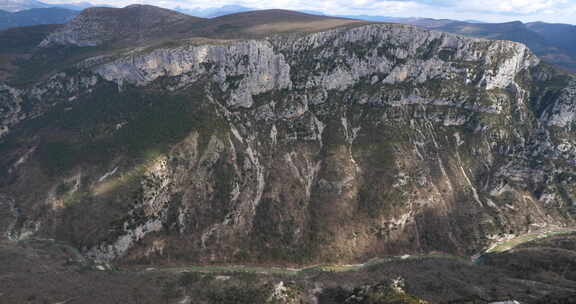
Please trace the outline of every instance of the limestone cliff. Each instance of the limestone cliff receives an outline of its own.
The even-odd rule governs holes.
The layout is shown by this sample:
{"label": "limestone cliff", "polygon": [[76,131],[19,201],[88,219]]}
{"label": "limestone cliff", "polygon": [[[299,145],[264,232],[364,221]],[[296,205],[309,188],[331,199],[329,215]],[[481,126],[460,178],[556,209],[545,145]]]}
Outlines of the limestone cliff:
{"label": "limestone cliff", "polygon": [[544,66],[524,45],[512,42],[473,39],[401,25],[381,24],[339,28],[311,34],[272,36],[262,40],[182,41],[172,47],[156,47],[85,60],[69,71],[28,89],[4,88],[0,93],[10,106],[2,112],[4,171],[0,191],[15,202],[8,233],[13,238],[36,236],[53,237],[70,242],[97,259],[132,261],[261,262],[276,261],[293,263],[364,260],[378,255],[440,251],[472,256],[499,239],[546,226],[573,225],[575,140],[573,136],[575,79]]}

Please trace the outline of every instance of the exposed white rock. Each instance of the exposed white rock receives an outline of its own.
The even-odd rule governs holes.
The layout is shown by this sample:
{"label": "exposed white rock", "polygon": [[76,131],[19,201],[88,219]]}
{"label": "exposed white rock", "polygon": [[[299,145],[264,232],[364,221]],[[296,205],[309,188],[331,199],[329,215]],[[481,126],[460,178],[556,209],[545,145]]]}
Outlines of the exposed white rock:
{"label": "exposed white rock", "polygon": [[145,176],[141,183],[143,195],[143,201],[134,208],[132,213],[137,210],[142,210],[142,214],[146,217],[144,220],[136,218],[131,221],[124,222],[123,228],[119,237],[111,243],[104,243],[92,248],[87,249],[86,254],[95,259],[101,261],[109,261],[124,255],[133,245],[136,242],[143,239],[149,233],[162,230],[166,211],[166,205],[170,200],[170,194],[169,189],[172,181],[166,157],[159,157],[147,165]]}
{"label": "exposed white rock", "polygon": [[[206,102],[213,106],[229,126],[225,134],[209,135],[195,133],[177,145],[184,145],[149,164],[141,181],[142,200],[127,213],[121,226],[107,241],[87,250],[88,254],[105,261],[123,256],[138,242],[169,225],[192,240],[195,246],[216,262],[221,249],[232,247],[229,243],[250,238],[259,206],[279,203],[278,217],[294,226],[293,235],[304,234],[308,213],[316,191],[333,194],[336,206],[350,188],[369,186],[373,177],[362,173],[372,171],[366,160],[374,151],[360,145],[367,135],[403,138],[400,143],[391,141],[385,149],[395,161],[376,176],[394,180],[374,187],[395,203],[389,214],[373,220],[380,229],[400,233],[413,233],[419,243],[419,228],[419,215],[431,210],[447,217],[457,197],[459,204],[473,203],[465,208],[513,209],[522,213],[522,205],[500,203],[501,196],[519,194],[518,185],[544,184],[543,170],[529,169],[520,163],[526,155],[512,149],[528,149],[526,136],[489,122],[511,113],[510,107],[517,106],[523,112],[527,96],[515,81],[517,74],[537,64],[538,60],[522,44],[466,38],[409,26],[383,24],[338,29],[302,36],[274,37],[261,41],[221,41],[208,45],[191,44],[151,50],[140,49],[114,57],[91,58],[78,66],[85,74],[77,76],[60,73],[26,91],[0,88],[0,95],[15,101],[8,114],[2,113],[2,127],[7,128],[23,119],[39,116],[58,102],[76,103],[101,81],[114,82],[121,88],[130,85],[145,87],[165,77],[171,78],[165,90],[174,91],[190,87],[200,80],[208,82],[216,93],[206,90]],[[331,153],[325,137],[333,135],[335,123],[349,154],[335,161],[347,161],[349,166],[341,177],[327,176],[322,172],[332,172],[324,156]],[[561,103],[553,105],[547,114],[551,125],[566,126],[576,117],[573,110],[574,92],[566,88]],[[569,160],[576,151],[567,140],[547,146],[541,142],[529,153],[541,153],[547,148]],[[217,198],[216,171],[223,164],[232,171],[224,195],[225,199]],[[37,109],[31,114],[22,114],[17,95],[36,101]],[[559,199],[554,190],[546,189],[539,201],[554,205]],[[119,178],[115,168],[90,180],[101,182]],[[510,166],[491,167],[499,154],[512,159]],[[85,38],[65,35],[54,39],[74,39],[79,43],[99,43]],[[344,222],[354,215],[346,214],[333,221]],[[494,225],[491,218],[484,221],[489,232]],[[349,105],[362,105],[360,111],[349,111]],[[161,248],[149,247],[147,252],[164,253]],[[440,57],[439,50],[450,52],[449,59]],[[24,231],[35,232],[32,220]],[[290,190],[283,190],[283,182],[292,182]],[[537,218],[538,225],[555,219]],[[486,180],[478,181],[489,171],[494,173]],[[488,237],[495,240],[501,237],[497,231]],[[298,202],[282,200],[296,195]],[[205,213],[214,216],[202,224]],[[274,181],[269,176],[287,176]],[[455,246],[460,241],[449,235]],[[508,232],[510,224],[500,223]],[[286,171],[279,174],[276,164]],[[503,125],[513,119],[506,116]],[[469,129],[472,120],[479,121]]]}
{"label": "exposed white rock", "polygon": [[267,299],[266,303],[275,303],[290,304],[294,304],[301,303],[300,299],[294,295],[294,291],[292,290],[281,281],[274,286],[271,294]]}
{"label": "exposed white rock", "polygon": [[573,124],[576,118],[576,76],[569,85],[563,89],[558,101],[554,104],[552,108],[543,113],[543,119],[549,126],[553,126],[563,128],[568,126],[571,131],[573,128]]}
{"label": "exposed white rock", "polygon": [[2,106],[0,109],[0,139],[9,132],[11,127],[19,122],[22,118],[22,102],[21,91],[4,84],[0,82],[0,103]]}
{"label": "exposed white rock", "polygon": [[275,89],[288,89],[292,86],[290,78],[290,66],[286,63],[283,55],[275,52],[272,45],[266,41],[246,41],[216,45],[188,45],[172,49],[158,49],[146,54],[129,56],[95,68],[95,72],[108,81],[125,82],[143,86],[163,76],[171,77],[185,75],[183,85],[195,81],[202,75],[209,74],[222,90],[230,93],[230,97],[227,101],[229,107],[251,107],[253,102],[252,96]]}
{"label": "exposed white rock", "polygon": [[513,44],[508,41],[495,41],[490,46],[488,50],[487,63],[489,66],[485,73],[486,89],[490,90],[492,89],[499,88],[504,89],[514,82],[515,76],[521,71],[536,65],[539,63],[539,59],[531,53],[529,49],[524,44]]}
{"label": "exposed white rock", "polygon": [[108,177],[112,176],[117,172],[118,168],[119,167],[115,167],[115,168],[108,172],[107,172],[102,176],[98,179],[98,182],[102,182],[108,178]]}

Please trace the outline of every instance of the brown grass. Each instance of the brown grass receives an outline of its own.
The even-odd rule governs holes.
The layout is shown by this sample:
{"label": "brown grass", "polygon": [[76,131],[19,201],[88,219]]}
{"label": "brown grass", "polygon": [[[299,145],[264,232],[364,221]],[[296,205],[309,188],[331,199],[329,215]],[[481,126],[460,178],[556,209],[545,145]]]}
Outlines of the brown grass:
{"label": "brown grass", "polygon": [[325,20],[319,20],[315,21],[298,23],[286,22],[280,22],[268,24],[262,24],[253,26],[244,30],[245,32],[257,34],[277,33],[296,32],[314,32],[326,30],[337,27],[346,25],[363,23],[362,21],[341,19],[327,19]]}

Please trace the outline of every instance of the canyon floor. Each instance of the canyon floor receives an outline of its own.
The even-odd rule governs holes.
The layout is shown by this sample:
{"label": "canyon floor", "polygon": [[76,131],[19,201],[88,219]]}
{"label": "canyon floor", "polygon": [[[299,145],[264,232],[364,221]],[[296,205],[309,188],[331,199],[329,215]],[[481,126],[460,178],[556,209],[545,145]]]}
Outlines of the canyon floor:
{"label": "canyon floor", "polygon": [[[501,301],[518,301],[522,303],[573,303],[576,295],[576,231],[568,229],[555,229],[536,232],[504,240],[474,260],[439,253],[417,256],[384,257],[371,260],[365,264],[349,265],[316,265],[298,268],[248,265],[118,265],[102,264],[86,259],[73,248],[53,240],[31,240],[16,242],[4,242],[0,244],[0,299],[4,303],[256,303],[387,303],[389,302],[351,302],[360,293],[376,288],[384,282],[401,282],[405,293],[431,303],[489,303]],[[397,303],[419,303],[406,301]]]}

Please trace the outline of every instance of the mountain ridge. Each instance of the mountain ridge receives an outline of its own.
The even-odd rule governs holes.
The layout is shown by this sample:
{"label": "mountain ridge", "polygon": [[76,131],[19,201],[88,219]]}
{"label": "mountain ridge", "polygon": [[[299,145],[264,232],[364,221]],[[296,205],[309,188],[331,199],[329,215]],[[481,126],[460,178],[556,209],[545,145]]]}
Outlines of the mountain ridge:
{"label": "mountain ridge", "polygon": [[88,2],[78,2],[66,4],[55,4],[47,3],[35,0],[4,0],[0,5],[0,10],[3,10],[11,12],[18,12],[31,9],[46,8],[58,8],[74,10],[79,11],[89,7],[95,6]]}
{"label": "mountain ridge", "polygon": [[[571,71],[576,71],[576,41],[564,38],[574,36],[576,26],[564,24],[551,24],[539,22],[523,23],[519,21],[500,23],[492,23],[470,22],[445,19],[441,20],[426,18],[402,18],[379,16],[347,16],[333,17],[321,14],[322,18],[349,18],[371,22],[390,22],[410,24],[432,29],[445,31],[453,33],[483,38],[511,40],[527,44],[540,56],[546,61]],[[204,16],[216,19],[239,12],[250,14],[259,10],[241,6],[226,6],[219,8],[213,8],[192,11],[180,8],[175,9],[187,14]],[[221,38],[233,38],[234,34],[228,34],[224,32],[234,33],[234,29],[224,23],[219,25],[221,29],[215,26],[216,20],[212,22],[206,22],[202,25],[212,29],[203,31],[188,29],[198,35],[209,35],[216,30],[222,31]],[[18,23],[10,22],[9,26],[38,24],[38,21],[26,21]],[[59,19],[54,19],[54,23],[63,23],[69,19],[60,17]],[[286,22],[293,23],[287,18]],[[257,34],[251,38],[258,38]],[[47,20],[41,23],[48,23]],[[285,31],[297,29],[293,28]],[[73,13],[69,13],[72,17]]]}
{"label": "mountain ridge", "polygon": [[58,32],[51,34],[40,46],[45,47],[51,45],[63,45],[70,44],[78,46],[94,46],[105,43],[111,43],[123,40],[127,44],[136,43],[140,40],[147,40],[147,36],[155,36],[156,40],[162,34],[177,33],[192,24],[203,19],[182,14],[174,11],[146,5],[131,5],[123,8],[94,7],[83,10],[80,15],[67,24]]}
{"label": "mountain ridge", "polygon": [[[541,61],[524,43],[474,38],[403,24],[358,22],[282,11],[268,11],[197,21],[169,13],[161,27],[147,17],[124,21],[141,25],[140,30],[107,37],[119,24],[81,38],[86,28],[98,28],[103,20],[134,16],[128,10],[89,10],[88,25],[18,28],[1,32],[0,57],[15,51],[22,55],[0,85],[0,257],[12,261],[0,276],[9,278],[7,300],[30,299],[29,286],[37,286],[34,300],[52,302],[73,298],[83,302],[172,303],[359,303],[389,299],[391,287],[402,300],[463,303],[517,300],[533,304],[570,298],[576,289],[572,271],[573,255],[574,234],[521,246],[509,252],[496,251],[527,236],[557,231],[572,232],[576,224],[576,135],[576,77]],[[319,265],[290,276],[274,266]],[[253,27],[272,24],[267,31],[257,31]],[[164,15],[166,11],[156,10],[141,15]],[[64,42],[37,47],[40,41]],[[79,47],[79,41],[99,42]],[[168,36],[172,28],[184,31]],[[41,260],[42,269],[30,266]],[[519,257],[538,262],[523,263]]]}
{"label": "mountain ridge", "polygon": [[[464,221],[469,215],[455,203],[460,202],[493,222],[491,229],[530,229],[521,218],[528,217],[538,225],[572,222],[562,216],[563,209],[550,209],[550,218],[540,214],[541,209],[523,209],[527,214],[511,216],[506,223],[496,224],[484,207],[502,211],[494,201],[501,199],[499,192],[525,194],[523,186],[509,186],[502,180],[509,172],[484,168],[470,158],[471,151],[457,148],[464,136],[485,153],[525,153],[522,145],[507,152],[508,136],[516,138],[510,127],[491,121],[517,115],[518,125],[531,135],[534,115],[525,96],[531,95],[530,105],[548,94],[533,87],[522,87],[519,77],[530,83],[560,77],[540,66],[539,60],[521,43],[468,38],[398,24],[374,24],[337,28],[304,35],[277,36],[254,40],[217,40],[206,43],[190,41],[179,46],[166,46],[123,54],[108,60],[94,59],[76,67],[83,71],[77,76],[59,73],[27,91],[6,87],[7,99],[40,100],[30,118],[22,115],[16,104],[5,128],[11,129],[20,124],[19,119],[30,119],[49,109],[50,101],[92,98],[93,91],[105,90],[120,100],[130,92],[158,107],[140,88],[158,87],[150,93],[183,92],[172,97],[178,100],[189,94],[210,102],[197,104],[215,130],[209,131],[194,123],[201,133],[191,133],[174,125],[167,129],[178,138],[165,153],[190,156],[172,164],[165,155],[142,163],[145,179],[153,183],[144,185],[134,212],[157,212],[143,218],[127,216],[124,226],[109,236],[98,228],[100,237],[90,238],[82,234],[68,237],[98,259],[137,259],[143,253],[137,244],[163,231],[172,231],[169,212],[185,212],[178,216],[195,218],[208,226],[197,230],[182,220],[177,228],[201,246],[197,258],[208,257],[229,261],[241,258],[219,246],[237,246],[264,259],[274,257],[272,249],[284,247],[266,231],[276,229],[292,247],[317,254],[316,259],[354,259],[382,252],[399,253],[403,250],[434,250],[441,244],[451,252],[470,254],[498,236],[486,234],[481,238],[469,238],[485,230],[479,223],[473,234],[463,233],[451,240],[442,237],[455,223],[440,221],[432,209],[418,218],[409,208],[427,208],[419,202],[428,195],[410,190],[397,190],[389,184],[403,176],[372,169],[386,166],[393,172],[424,166],[430,173],[405,172],[413,177],[409,187],[416,187],[419,177],[427,181],[436,203],[458,214],[454,221]],[[404,144],[387,146],[393,135],[381,132],[370,121],[378,122],[377,113],[388,127],[404,129],[404,122],[394,119],[395,109],[426,107],[437,114],[415,114],[443,129],[458,128],[458,135],[442,136],[443,145],[454,146],[447,156],[440,156],[435,143],[429,142],[423,151],[432,160],[420,162],[416,153],[405,166],[395,155],[398,148],[410,155],[423,138],[410,132],[395,140]],[[573,123],[571,90],[561,87],[557,96],[538,116],[546,126],[568,127]],[[376,208],[387,224],[381,227],[383,235],[358,228],[363,246],[354,251],[347,249],[354,240],[336,232],[343,225],[373,221],[364,212],[365,208]],[[180,202],[183,211],[170,211],[169,198],[180,190],[185,198],[193,195],[179,181],[188,179],[186,166],[195,166],[201,188],[218,190],[199,190],[208,205],[196,205],[190,197]],[[87,153],[66,148],[62,162],[45,169],[48,176],[64,170],[67,183],[83,185],[71,155]],[[499,156],[506,166],[519,167],[518,172],[531,172],[535,180],[523,173],[517,183],[535,183],[546,189],[540,169],[529,167],[521,161]],[[472,139],[483,128],[494,128],[507,135],[494,147]],[[85,173],[94,177],[80,190],[92,200],[100,201],[101,191],[94,173]],[[118,171],[133,175],[130,163],[113,164],[104,172],[94,168],[104,181]],[[276,174],[293,174],[291,186],[304,189],[300,198],[276,182]],[[562,198],[550,189],[528,196],[558,203]],[[485,174],[491,176],[493,190],[483,190],[472,183]],[[407,240],[402,235],[419,233],[423,226],[434,231],[428,238]],[[33,155],[40,157],[52,149],[50,143],[43,143]],[[281,221],[265,222],[269,216],[289,217],[297,224]],[[219,211],[205,218],[200,214],[211,214],[205,207],[211,204],[220,204]],[[197,115],[189,110],[170,111],[171,115]],[[282,143],[292,142],[305,149],[292,151]],[[408,202],[391,208],[398,194]],[[130,124],[118,134],[130,135],[135,125]],[[262,148],[279,149],[280,160]],[[296,208],[297,201],[314,205],[306,208]],[[389,138],[373,143],[368,139],[375,136]],[[124,143],[116,142],[120,160]],[[178,252],[179,242],[174,240],[169,247]],[[509,203],[528,204],[530,200],[518,199]],[[188,107],[180,101],[164,105]],[[542,76],[532,76],[531,69],[539,69]],[[205,132],[217,132],[199,142]],[[10,188],[15,194],[22,179]],[[130,153],[142,153],[141,149],[129,148]],[[21,227],[30,227],[33,223],[20,222]],[[383,245],[377,240],[385,235],[387,240]],[[255,242],[263,242],[264,247],[252,247]],[[341,207],[331,210],[328,201]],[[450,169],[452,177],[439,173]],[[209,243],[209,238],[216,233],[220,236]],[[27,228],[13,235],[26,235]],[[445,199],[443,191],[455,196]],[[80,212],[64,207],[63,212]],[[332,60],[342,60],[342,64],[334,65]],[[483,172],[468,176],[475,169]],[[521,137],[518,142],[534,140]],[[322,160],[317,164],[312,155]],[[251,139],[250,133],[261,135]],[[407,150],[402,145],[415,146]],[[340,100],[335,104],[328,99]]]}
{"label": "mountain ridge", "polygon": [[25,10],[12,13],[2,13],[5,11],[0,11],[0,30],[8,28],[37,25],[48,24],[63,24],[68,22],[78,15],[78,12],[72,10],[61,8],[35,8],[33,9]]}
{"label": "mountain ridge", "polygon": [[34,0],[4,0],[0,5],[0,10],[2,10],[10,12],[15,12],[27,9],[38,8],[46,8],[50,6],[50,5]]}
{"label": "mountain ridge", "polygon": [[[576,26],[567,24],[559,24],[555,25],[551,23],[537,22],[522,23],[523,27],[516,21],[496,23],[490,23],[478,21],[463,21],[447,19],[438,19],[418,17],[395,17],[360,15],[336,15],[335,17],[347,18],[372,22],[390,22],[417,25],[427,28],[446,31],[448,32],[490,39],[500,39],[509,40],[526,43],[540,56],[548,62],[564,68],[572,72],[576,71],[576,60],[574,53],[576,49],[576,42],[564,38],[573,37]],[[255,9],[242,6],[238,7],[230,6],[232,7],[210,8],[203,10],[182,10],[182,12],[203,17],[218,17],[227,14],[238,12],[258,11]],[[534,30],[536,27],[532,25],[539,24],[547,24],[546,27],[539,27],[549,29],[545,32],[539,32]],[[509,29],[510,25],[516,25],[516,33],[511,33]],[[475,32],[468,32],[462,28],[477,28]],[[552,41],[548,41],[550,37],[558,36],[559,38]],[[320,15],[330,16],[321,12],[315,12]],[[561,34],[563,30],[568,32]],[[555,26],[554,30],[550,29]]]}
{"label": "mountain ridge", "polygon": [[[175,28],[170,28],[171,24],[165,29],[155,29],[171,39],[200,37],[209,38],[234,39],[238,36],[245,38],[261,38],[268,33],[272,34],[284,32],[302,32],[327,29],[340,25],[362,22],[355,20],[313,15],[287,10],[267,10],[244,12],[207,19],[192,17],[172,11],[161,9],[157,12],[170,12],[182,20]],[[78,32],[85,32],[89,35],[100,35],[99,27],[109,26],[117,21],[112,22],[99,20],[93,13],[102,10],[109,12],[119,12],[146,8],[153,11],[153,6],[131,6],[121,9],[107,9],[93,8],[85,10],[81,15],[63,28],[60,33],[54,33],[48,37],[42,46],[54,44],[90,45],[94,46],[104,42],[97,38],[93,41],[75,41]],[[155,39],[163,36],[156,33],[148,35]],[[94,30],[84,30],[83,27],[92,27]],[[110,32],[118,32],[119,29],[111,29]],[[133,35],[128,32],[127,37]]]}
{"label": "mountain ridge", "polygon": [[390,22],[395,22],[415,25],[431,29],[444,31],[467,36],[494,39],[509,40],[523,43],[528,45],[535,53],[546,61],[559,67],[563,68],[572,72],[576,71],[576,40],[570,39],[576,31],[576,26],[567,24],[559,24],[555,25],[541,22],[537,23],[524,23],[520,21],[507,22],[503,23],[473,23],[446,19],[440,20],[427,18],[411,19],[398,18]]}

